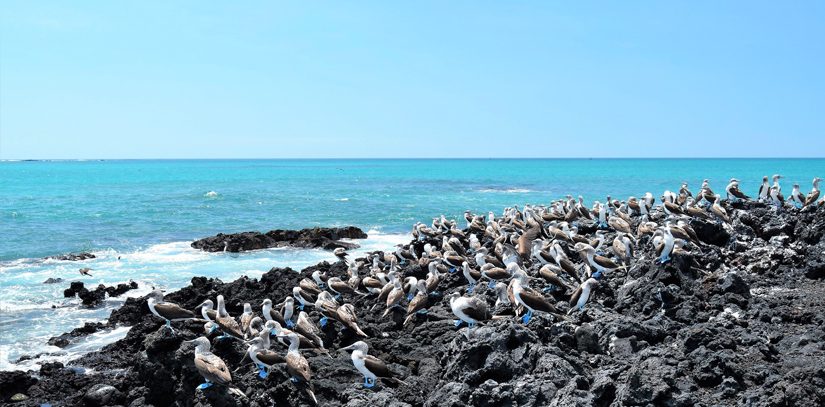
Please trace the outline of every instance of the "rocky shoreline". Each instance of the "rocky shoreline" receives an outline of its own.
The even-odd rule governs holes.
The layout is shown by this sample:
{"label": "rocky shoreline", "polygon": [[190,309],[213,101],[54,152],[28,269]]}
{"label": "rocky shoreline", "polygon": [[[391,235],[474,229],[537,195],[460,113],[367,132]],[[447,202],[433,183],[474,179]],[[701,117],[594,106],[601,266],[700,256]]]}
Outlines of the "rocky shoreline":
{"label": "rocky shoreline", "polygon": [[341,239],[365,239],[369,236],[354,225],[341,228],[334,228],[320,227],[297,230],[288,230],[278,229],[263,233],[254,231],[231,234],[221,234],[197,240],[191,244],[191,247],[209,252],[228,252],[235,253],[244,251],[286,247],[299,248],[322,248],[326,250],[332,250],[338,248],[343,248],[349,250],[359,248],[358,244],[341,241]]}
{"label": "rocky shoreline", "polygon": [[[518,318],[496,319],[476,328],[456,327],[446,294],[459,291],[466,296],[468,284],[461,272],[442,274],[437,293],[428,295],[429,311],[404,324],[406,304],[382,319],[383,307],[374,312],[375,296],[345,295],[340,299],[356,307],[360,328],[368,335],[369,353],[385,361],[406,384],[380,383],[369,389],[342,348],[362,339],[336,322],[321,327],[323,342],[331,355],[306,354],[320,406],[438,406],[649,405],[690,406],[694,405],[813,406],[825,404],[825,207],[800,210],[751,201],[724,202],[730,224],[695,218],[690,224],[698,240],[660,264],[646,235],[641,237],[627,269],[614,270],[601,280],[588,306],[560,321],[540,312],[526,325]],[[125,338],[67,364],[47,363],[37,372],[0,372],[0,401],[21,393],[24,405],[234,406],[311,405],[311,401],[291,383],[284,368],[278,367],[264,380],[251,365],[240,365],[247,346],[214,332],[208,335],[214,353],[222,358],[232,370],[233,384],[247,397],[235,397],[219,385],[196,391],[202,380],[193,363],[193,347],[182,342],[205,334],[202,321],[174,322],[175,334],[163,327],[164,322],[150,313],[145,298],[129,299],[107,319],[105,327],[132,326]],[[244,277],[229,283],[196,276],[187,287],[165,296],[167,300],[192,311],[205,300],[224,295],[229,315],[240,315],[246,302],[259,314],[264,298],[280,303],[304,279],[318,271],[347,280],[347,265],[322,262],[299,272],[275,267],[258,279]],[[566,313],[572,292],[553,288],[542,293],[557,308]],[[607,242],[612,242],[616,232],[591,220],[578,220],[579,234],[604,230]],[[401,276],[426,279],[427,268],[409,261],[399,265]],[[210,251],[224,251],[226,235],[219,235],[197,247]],[[494,291],[482,283],[472,292],[492,305],[497,299]],[[420,249],[425,243],[441,248],[441,235],[412,243]],[[247,235],[237,237],[237,250],[249,250]],[[571,260],[578,257],[569,244],[562,246]],[[306,310],[315,323],[322,316],[311,307]],[[661,222],[667,216],[657,209],[650,218]],[[492,245],[492,239],[477,232],[483,245]],[[631,225],[635,232],[642,220],[634,215]],[[524,269],[536,276],[539,264]],[[273,342],[273,349],[282,353],[286,349]]]}

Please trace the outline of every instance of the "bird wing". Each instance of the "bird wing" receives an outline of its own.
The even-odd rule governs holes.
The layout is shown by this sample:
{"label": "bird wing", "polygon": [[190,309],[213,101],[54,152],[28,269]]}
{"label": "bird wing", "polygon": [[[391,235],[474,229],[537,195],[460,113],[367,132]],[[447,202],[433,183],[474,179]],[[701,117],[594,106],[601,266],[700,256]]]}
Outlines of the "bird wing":
{"label": "bird wing", "polygon": [[218,356],[211,354],[202,354],[195,357],[195,365],[201,374],[210,381],[219,384],[227,384],[231,382],[231,375],[225,363]]}
{"label": "bird wing", "polygon": [[193,318],[195,317],[194,313],[179,306],[175,304],[166,303],[164,304],[155,304],[154,308],[158,313],[168,320],[184,319]]}
{"label": "bird wing", "polygon": [[224,332],[229,335],[242,339],[244,339],[244,336],[237,321],[231,317],[222,317],[218,316],[215,321]]}
{"label": "bird wing", "polygon": [[358,318],[354,308],[351,304],[345,304],[338,308],[336,312],[341,320],[343,320],[354,323],[358,322]]}
{"label": "bird wing", "polygon": [[540,272],[541,277],[547,282],[562,289],[566,289],[567,285],[554,273],[543,268]]}
{"label": "bird wing", "polygon": [[681,207],[675,204],[669,202],[665,202],[664,205],[671,212],[679,214],[683,214]]}
{"label": "bird wing", "polygon": [[312,298],[311,294],[303,289],[302,288],[299,292],[299,294],[306,302],[310,303],[314,303],[316,301]]}
{"label": "bird wing", "polygon": [[519,237],[518,241],[519,247],[519,254],[524,258],[529,258],[530,252],[532,245],[532,241],[536,239],[541,232],[541,228],[538,226],[534,226]]}
{"label": "bird wing", "polygon": [[281,312],[279,312],[271,308],[270,313],[270,317],[274,320],[276,321],[282,326],[286,325],[285,320]]}
{"label": "bird wing", "polygon": [[311,378],[310,369],[307,361],[303,356],[296,352],[297,353],[288,353],[286,357],[287,369],[290,374],[303,385],[309,385]]}
{"label": "bird wing", "polygon": [[573,265],[568,259],[560,258],[558,263],[561,268],[570,276],[580,282],[581,282],[579,277],[578,272]]}
{"label": "bird wing", "polygon": [[582,292],[582,286],[580,285],[575,292],[571,297],[569,302],[569,306],[571,307],[575,306],[578,302],[581,296]]}
{"label": "bird wing", "polygon": [[737,198],[744,199],[749,199],[749,197],[745,195],[742,191],[737,188],[732,188],[730,192]]}
{"label": "bird wing", "polygon": [[470,306],[466,307],[463,311],[467,316],[475,320],[479,321],[483,321],[489,319],[490,315],[487,308],[487,304],[482,301],[475,298],[470,298],[468,302]]}
{"label": "bird wing", "polygon": [[419,310],[427,306],[428,295],[417,295],[410,301],[408,306],[407,313],[410,314]]}
{"label": "bird wing", "polygon": [[404,292],[403,289],[393,289],[388,296],[386,304],[387,308],[389,308],[397,304],[402,300],[404,296]]}
{"label": "bird wing", "polygon": [[805,202],[805,206],[807,206],[814,203],[819,198],[820,192],[819,190],[815,190],[808,193],[807,198]]}
{"label": "bird wing", "polygon": [[613,249],[617,256],[624,259],[626,256],[626,247],[623,242],[617,239],[615,240],[614,240],[612,245]]}
{"label": "bird wing", "polygon": [[605,268],[608,269],[614,269],[619,267],[619,265],[618,265],[609,259],[605,257],[601,256],[594,256],[594,262],[600,266]]}
{"label": "bird wing", "polygon": [[545,298],[532,289],[526,287],[522,287],[522,291],[518,294],[521,300],[526,306],[535,310],[553,313],[558,313],[557,309]]}
{"label": "bird wing", "polygon": [[339,282],[335,281],[336,282],[329,283],[330,287],[337,292],[342,293],[351,293],[355,291],[350,286],[343,282]]}
{"label": "bird wing", "polygon": [[256,358],[265,364],[271,366],[276,364],[285,363],[286,359],[281,355],[277,353],[270,350],[259,350],[257,354],[254,356],[258,357]]}
{"label": "bird wing", "polygon": [[241,317],[240,325],[242,329],[243,332],[248,332],[250,327],[251,320],[254,318],[254,314],[243,314]]}
{"label": "bird wing", "polygon": [[383,377],[387,378],[392,377],[392,373],[383,361],[375,357],[370,355],[366,355],[364,359],[365,367],[377,377]]}

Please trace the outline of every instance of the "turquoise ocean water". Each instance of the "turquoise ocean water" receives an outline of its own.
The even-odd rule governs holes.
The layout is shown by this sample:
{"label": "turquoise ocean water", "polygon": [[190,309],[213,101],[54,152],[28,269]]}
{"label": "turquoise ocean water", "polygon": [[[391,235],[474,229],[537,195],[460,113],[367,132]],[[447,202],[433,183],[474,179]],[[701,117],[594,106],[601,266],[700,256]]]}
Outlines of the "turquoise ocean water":
{"label": "turquoise ocean water", "polygon": [[[709,179],[714,190],[722,194],[730,178],[739,178],[742,191],[755,195],[763,176],[778,173],[788,177],[780,181],[787,196],[793,183],[799,183],[804,194],[810,190],[813,176],[825,177],[825,159],[693,159],[377,160],[143,160],[0,162],[0,369],[30,369],[47,360],[66,360],[123,336],[126,329],[98,334],[65,350],[44,345],[48,338],[83,324],[105,318],[124,298],[109,299],[104,307],[92,310],[79,309],[76,300],[61,297],[69,281],[85,281],[87,285],[114,284],[135,279],[142,288],[126,295],[144,295],[152,285],[175,290],[198,274],[230,280],[242,275],[257,276],[274,266],[300,268],[333,256],[321,250],[269,250],[244,254],[202,253],[188,248],[191,240],[215,234],[254,230],[355,225],[371,234],[358,252],[388,248],[409,238],[411,224],[444,214],[452,218],[469,209],[479,213],[500,212],[505,206],[548,203],[567,194],[582,195],[589,204],[608,195],[621,199],[650,192],[658,198],[665,189],[677,190],[682,181],[697,192],[703,179]],[[50,255],[82,251],[94,252],[99,258],[79,263],[38,259]],[[19,364],[10,364],[11,360],[34,353],[53,354]],[[50,285],[40,284],[49,277],[64,277],[65,283]],[[80,266],[94,269],[92,278],[79,276]]]}

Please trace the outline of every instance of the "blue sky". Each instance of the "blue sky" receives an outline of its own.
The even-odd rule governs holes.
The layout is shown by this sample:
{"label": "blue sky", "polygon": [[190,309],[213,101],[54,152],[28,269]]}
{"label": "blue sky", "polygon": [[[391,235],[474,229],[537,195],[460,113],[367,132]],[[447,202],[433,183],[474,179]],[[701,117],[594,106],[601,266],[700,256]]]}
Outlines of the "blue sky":
{"label": "blue sky", "polygon": [[4,1],[0,13],[0,158],[288,158],[325,157],[822,157],[825,145],[825,3],[821,2],[427,2],[243,2],[243,6],[221,2],[52,2]]}

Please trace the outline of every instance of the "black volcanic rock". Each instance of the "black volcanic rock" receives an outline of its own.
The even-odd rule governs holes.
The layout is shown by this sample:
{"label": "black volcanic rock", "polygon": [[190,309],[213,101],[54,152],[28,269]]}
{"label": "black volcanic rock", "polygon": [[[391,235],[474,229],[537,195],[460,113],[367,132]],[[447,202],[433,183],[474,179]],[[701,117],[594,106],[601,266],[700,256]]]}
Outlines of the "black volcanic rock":
{"label": "black volcanic rock", "polygon": [[311,248],[322,248],[328,250],[332,250],[339,247],[347,249],[354,249],[360,246],[356,244],[339,240],[342,239],[362,239],[367,238],[367,234],[357,227],[350,226],[342,228],[321,228],[303,229],[299,231],[278,229],[270,231],[265,234],[258,232],[246,232],[231,234],[222,234],[197,240],[190,245],[194,248],[209,252],[238,252],[280,247]]}
{"label": "black volcanic rock", "polygon": [[[371,312],[375,296],[344,295],[338,300],[354,305],[372,355],[383,359],[404,383],[379,382],[369,389],[347,355],[337,350],[362,339],[333,320],[320,329],[329,355],[306,352],[320,406],[447,406],[642,405],[688,406],[697,405],[811,406],[825,404],[825,286],[823,279],[825,208],[797,210],[753,202],[724,203],[731,219],[730,225],[709,221],[691,222],[702,242],[672,255],[672,261],[657,263],[649,236],[640,236],[636,255],[627,268],[610,272],[602,279],[587,306],[560,321],[538,312],[527,326],[515,318],[497,319],[472,329],[456,327],[445,294],[458,291],[466,295],[467,281],[460,272],[442,274],[437,294],[429,296],[428,314],[415,315],[412,321],[404,325],[405,309],[396,308],[383,318],[383,305]],[[120,309],[113,311],[105,326],[94,325],[88,330],[132,326],[126,337],[69,363],[43,365],[38,382],[33,376],[0,374],[0,381],[31,396],[31,403],[51,403],[60,400],[69,405],[92,405],[89,394],[109,394],[116,404],[138,406],[295,406],[311,404],[282,367],[275,367],[267,378],[261,379],[252,365],[240,365],[247,347],[239,341],[209,333],[213,353],[225,360],[232,373],[233,385],[247,396],[239,399],[217,385],[199,391],[195,388],[203,381],[193,365],[193,347],[182,342],[205,334],[202,322],[174,322],[175,334],[163,327],[164,322],[150,313],[145,298],[127,300]],[[170,301],[192,310],[203,301],[224,294],[228,313],[238,316],[247,301],[258,314],[266,297],[278,303],[291,294],[291,289],[316,271],[347,279],[347,265],[323,262],[300,271],[274,267],[258,279],[243,277],[232,282],[196,277],[183,289],[165,296]],[[541,293],[564,313],[572,292],[555,289]],[[400,266],[402,276],[425,278],[426,267],[408,263]],[[493,304],[496,298],[493,290],[480,283],[471,293]],[[322,317],[312,306],[304,310],[315,323]],[[296,240],[290,233],[271,234],[270,239]],[[440,245],[439,237],[415,243]],[[272,349],[284,354],[285,348],[273,340]],[[533,276],[539,269],[538,263],[526,269]],[[616,232],[607,231],[606,239],[611,242]]]}
{"label": "black volcanic rock", "polygon": [[138,284],[131,280],[126,284],[120,284],[116,286],[107,286],[100,284],[95,290],[89,290],[85,287],[83,282],[71,282],[70,287],[64,291],[64,297],[68,298],[77,295],[81,300],[82,305],[88,308],[92,308],[100,305],[107,295],[110,297],[116,297],[122,295],[130,290],[138,288]]}
{"label": "black volcanic rock", "polygon": [[87,252],[83,252],[78,254],[72,254],[72,253],[56,255],[49,256],[42,258],[45,260],[52,259],[56,260],[69,261],[80,261],[95,258],[97,257],[95,255]]}
{"label": "black volcanic rock", "polygon": [[18,393],[26,394],[30,387],[38,383],[38,379],[35,378],[24,372],[18,371],[0,371],[0,402],[5,402],[9,400],[9,398]]}

